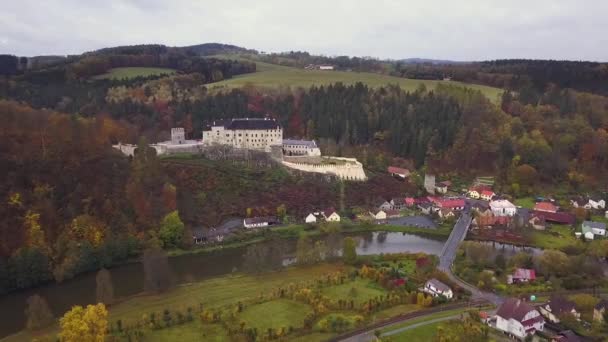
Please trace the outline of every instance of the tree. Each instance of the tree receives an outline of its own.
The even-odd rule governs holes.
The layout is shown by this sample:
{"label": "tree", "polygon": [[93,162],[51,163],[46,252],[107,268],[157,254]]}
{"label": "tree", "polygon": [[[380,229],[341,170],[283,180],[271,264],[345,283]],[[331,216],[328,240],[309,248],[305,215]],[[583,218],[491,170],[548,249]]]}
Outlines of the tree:
{"label": "tree", "polygon": [[283,222],[286,216],[286,206],[283,204],[282,204],[276,208],[277,215],[279,219]]}
{"label": "tree", "polygon": [[103,268],[98,271],[96,278],[96,297],[98,303],[103,303],[109,305],[113,303],[114,299],[114,291],[110,272],[107,269]]}
{"label": "tree", "polygon": [[174,211],[164,216],[159,233],[159,237],[162,242],[164,248],[173,248],[177,247],[180,243],[183,235],[184,229],[184,224],[181,220],[179,216],[178,211]]}
{"label": "tree", "polygon": [[145,275],[144,284],[144,289],[147,291],[162,292],[168,290],[172,284],[171,274],[168,259],[166,252],[158,248],[151,248],[144,251],[143,257],[144,277]]}
{"label": "tree", "polygon": [[353,264],[357,261],[356,243],[354,239],[350,237],[346,237],[343,241],[343,259],[345,263],[349,264]]}
{"label": "tree", "polygon": [[66,342],[104,342],[108,326],[107,318],[108,313],[104,304],[100,303],[96,305],[88,305],[85,309],[81,306],[75,306],[60,319],[60,325],[61,331],[59,334],[60,340]]}
{"label": "tree", "polygon": [[568,274],[569,270],[569,260],[568,256],[564,253],[560,251],[554,250],[545,250],[539,258],[539,262],[541,269],[546,276],[555,275],[563,275]]}
{"label": "tree", "polygon": [[46,300],[42,297],[36,294],[37,295],[30,296],[27,300],[27,306],[25,312],[27,319],[26,328],[29,330],[34,330],[39,329],[45,327],[49,325],[54,322],[54,317],[52,313]]}
{"label": "tree", "polygon": [[308,235],[302,234],[299,238],[297,242],[296,249],[296,257],[297,263],[302,264],[309,264],[313,263],[312,256],[314,247],[310,238]]}

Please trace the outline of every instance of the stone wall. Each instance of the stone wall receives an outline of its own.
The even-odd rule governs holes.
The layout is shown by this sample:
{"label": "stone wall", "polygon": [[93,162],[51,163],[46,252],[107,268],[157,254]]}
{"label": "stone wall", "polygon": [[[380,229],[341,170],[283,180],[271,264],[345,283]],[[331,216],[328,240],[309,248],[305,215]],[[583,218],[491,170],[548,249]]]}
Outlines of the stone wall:
{"label": "stone wall", "polygon": [[333,159],[341,164],[333,164],[313,163],[307,162],[308,157],[292,157],[285,160],[281,163],[286,167],[306,172],[321,173],[321,174],[332,175],[344,180],[361,181],[367,180],[367,176],[366,176],[361,163],[354,158],[326,157],[329,159]]}

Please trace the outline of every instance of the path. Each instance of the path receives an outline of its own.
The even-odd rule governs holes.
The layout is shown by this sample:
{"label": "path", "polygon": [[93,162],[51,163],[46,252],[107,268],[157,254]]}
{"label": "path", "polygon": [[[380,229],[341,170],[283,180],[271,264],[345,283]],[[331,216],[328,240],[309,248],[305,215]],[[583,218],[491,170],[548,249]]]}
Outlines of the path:
{"label": "path", "polygon": [[449,316],[433,319],[417,323],[416,323],[387,332],[382,334],[381,337],[394,335],[397,334],[401,333],[405,331],[417,328],[422,326],[450,320],[457,319],[463,316],[461,315],[463,314],[457,314]]}

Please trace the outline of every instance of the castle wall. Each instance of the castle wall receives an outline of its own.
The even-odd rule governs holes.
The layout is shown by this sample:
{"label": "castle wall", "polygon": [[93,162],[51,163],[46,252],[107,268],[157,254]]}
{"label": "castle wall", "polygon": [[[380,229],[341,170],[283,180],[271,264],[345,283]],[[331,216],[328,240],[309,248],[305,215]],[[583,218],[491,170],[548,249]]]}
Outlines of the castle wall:
{"label": "castle wall", "polygon": [[293,161],[296,158],[290,159],[291,161],[283,161],[282,164],[287,167],[306,172],[311,172],[337,176],[339,178],[344,180],[363,181],[367,180],[367,177],[360,162],[353,158],[345,158],[331,157],[330,159],[338,160],[347,162],[347,163],[338,165],[330,164],[313,164]]}

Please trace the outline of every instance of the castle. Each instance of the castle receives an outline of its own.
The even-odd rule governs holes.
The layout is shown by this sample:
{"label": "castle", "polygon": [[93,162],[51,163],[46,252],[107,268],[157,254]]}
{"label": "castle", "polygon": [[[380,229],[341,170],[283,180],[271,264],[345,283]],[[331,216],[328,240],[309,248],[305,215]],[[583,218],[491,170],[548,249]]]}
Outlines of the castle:
{"label": "castle", "polygon": [[258,150],[262,150],[266,152],[270,152],[273,145],[282,145],[283,133],[282,129],[275,119],[261,118],[240,118],[242,119],[219,120],[213,122],[209,129],[203,131],[203,143],[205,146],[220,145],[228,145],[236,148]]}

